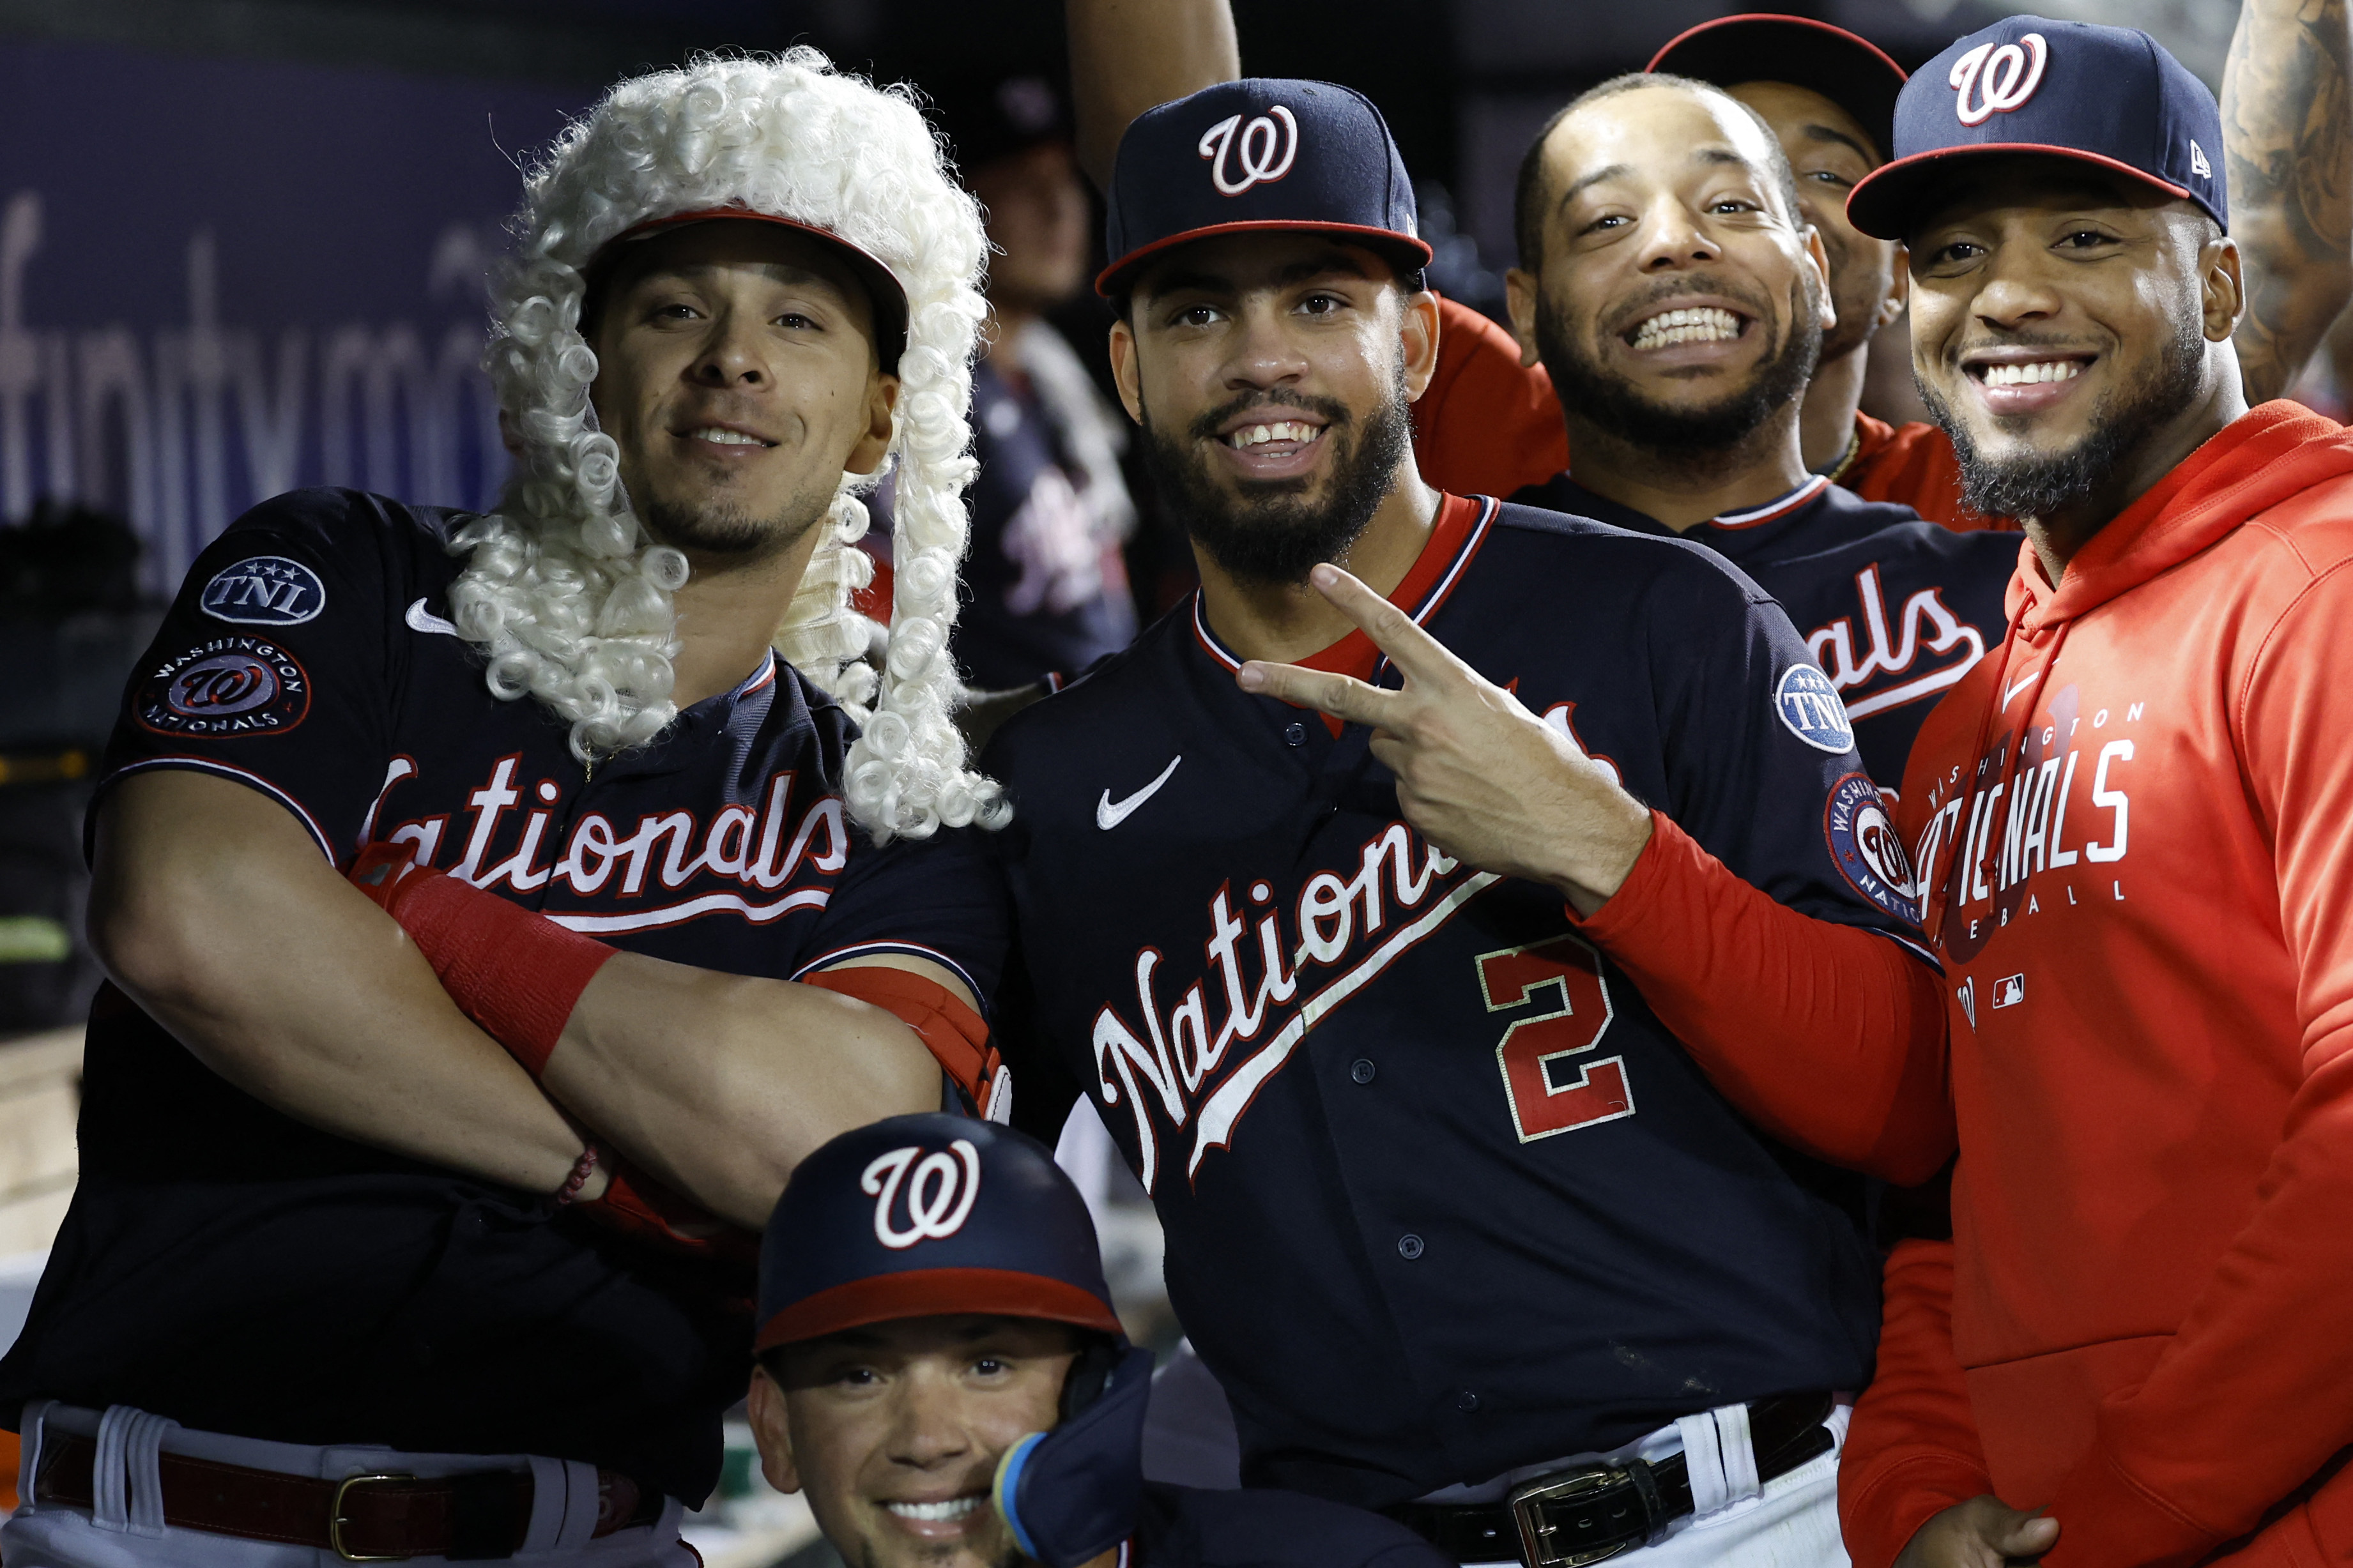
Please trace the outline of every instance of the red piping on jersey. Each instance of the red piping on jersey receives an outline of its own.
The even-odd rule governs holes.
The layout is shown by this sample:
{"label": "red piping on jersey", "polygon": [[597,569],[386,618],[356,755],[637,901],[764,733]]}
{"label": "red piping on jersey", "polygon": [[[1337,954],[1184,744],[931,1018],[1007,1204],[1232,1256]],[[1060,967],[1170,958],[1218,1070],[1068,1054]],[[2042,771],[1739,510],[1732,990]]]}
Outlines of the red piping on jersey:
{"label": "red piping on jersey", "polygon": [[1709,520],[1709,526],[1729,530],[1743,530],[1762,526],[1789,514],[1815,500],[1831,482],[1826,475],[1813,475],[1805,482],[1781,498],[1748,510],[1725,513]]}
{"label": "red piping on jersey", "polygon": [[332,865],[342,865],[323,830],[304,806],[282,788],[258,774],[210,758],[183,754],[168,754],[141,760],[123,766],[107,777],[106,784],[135,773],[158,768],[177,768],[224,774],[240,780],[280,802],[301,819]]}
{"label": "red piping on jersey", "polygon": [[[1419,599],[1409,616],[1418,626],[1425,623],[1451,594],[1485,539],[1500,505],[1493,498],[1442,495],[1430,539],[1390,597],[1392,604]],[[1306,668],[1348,673],[1368,680],[1382,660],[1378,650],[1361,630],[1352,630],[1337,641],[1296,662]],[[1242,662],[1219,643],[1207,626],[1200,590],[1195,591],[1192,619],[1197,639],[1207,653],[1231,670],[1239,670]]]}
{"label": "red piping on jersey", "polygon": [[890,954],[919,957],[937,963],[959,978],[976,998],[985,996],[985,991],[957,960],[933,947],[907,941],[885,939],[848,944],[831,949],[806,962],[786,977],[790,981],[802,983],[819,971],[854,957]]}
{"label": "red piping on jersey", "polygon": [[774,681],[776,674],[776,662],[774,651],[770,650],[761,668],[736,688],[729,694],[732,700],[740,700],[757,691]]}

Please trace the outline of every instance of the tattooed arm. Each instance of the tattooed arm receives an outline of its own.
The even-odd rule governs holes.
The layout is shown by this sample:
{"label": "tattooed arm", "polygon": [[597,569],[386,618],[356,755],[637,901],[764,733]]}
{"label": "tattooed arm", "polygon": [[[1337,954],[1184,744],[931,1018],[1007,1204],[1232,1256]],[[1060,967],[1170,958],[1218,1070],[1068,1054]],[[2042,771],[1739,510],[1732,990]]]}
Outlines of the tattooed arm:
{"label": "tattooed arm", "polygon": [[2234,336],[2247,398],[2252,404],[2280,395],[2291,384],[2353,290],[2353,100],[2348,100],[2348,26],[2347,0],[2246,0],[2231,46],[2221,97],[2228,186],[2233,230],[2247,261],[2248,307]]}

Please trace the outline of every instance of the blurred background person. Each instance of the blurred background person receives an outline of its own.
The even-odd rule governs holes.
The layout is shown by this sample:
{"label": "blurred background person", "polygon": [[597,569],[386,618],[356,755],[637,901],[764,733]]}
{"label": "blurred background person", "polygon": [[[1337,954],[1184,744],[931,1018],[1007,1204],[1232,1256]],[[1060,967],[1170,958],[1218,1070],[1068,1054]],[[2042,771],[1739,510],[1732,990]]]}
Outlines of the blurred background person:
{"label": "blurred background person", "polygon": [[[1122,552],[1137,516],[1119,466],[1127,434],[1071,343],[1046,317],[1084,290],[1093,243],[1090,200],[1076,165],[1062,97],[1044,75],[1029,74],[927,85],[967,188],[981,201],[992,251],[986,287],[992,315],[973,374],[975,448],[980,469],[966,495],[974,532],[965,568],[965,602],[950,646],[969,684],[991,691],[1077,673],[1133,639],[1138,617]],[[883,620],[892,581],[887,521],[880,516],[867,544],[879,568],[863,601],[871,616]]]}

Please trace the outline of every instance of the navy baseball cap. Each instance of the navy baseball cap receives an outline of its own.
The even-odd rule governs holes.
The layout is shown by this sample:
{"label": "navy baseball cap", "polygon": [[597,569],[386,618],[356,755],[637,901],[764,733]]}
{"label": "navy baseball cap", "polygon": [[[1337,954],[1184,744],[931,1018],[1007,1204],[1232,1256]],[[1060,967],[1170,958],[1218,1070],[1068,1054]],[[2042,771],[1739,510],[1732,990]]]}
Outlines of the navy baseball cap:
{"label": "navy baseball cap", "polygon": [[1645,68],[1647,71],[1681,75],[1726,88],[1754,81],[1781,81],[1814,91],[1846,110],[1873,138],[1880,161],[1891,158],[1895,107],[1907,76],[1896,62],[1863,37],[1825,22],[1783,15],[1746,14],[1713,19],[1687,29],[1661,48]]}
{"label": "navy baseball cap", "polygon": [[1414,190],[1382,115],[1360,92],[1329,83],[1283,79],[1247,79],[1216,85],[1146,111],[1129,125],[1119,144],[1108,204],[1107,254],[1114,259],[1096,279],[1097,293],[1114,298],[1131,285],[1137,270],[1168,247],[1208,237],[1253,229],[1326,232],[1379,250],[1403,271],[1417,271],[1430,263],[1433,249],[1418,236]]}
{"label": "navy baseball cap", "polygon": [[2034,153],[2074,159],[2123,173],[2177,198],[2193,201],[2228,230],[2220,108],[2208,88],[2147,34],[2137,30],[2022,16],[2010,17],[1957,40],[1913,77],[1897,100],[1894,159],[1859,183],[1849,197],[1848,215],[1855,228],[1879,237],[1898,239],[1943,171],[1973,155]]}
{"label": "navy baseball cap", "polygon": [[1124,1339],[1103,1278],[1098,1240],[1084,1200],[1041,1144],[1011,1128],[941,1112],[897,1116],[837,1137],[799,1163],[769,1220],[761,1247],[754,1352],[874,1323],[912,1317],[981,1313],[1056,1321]]}

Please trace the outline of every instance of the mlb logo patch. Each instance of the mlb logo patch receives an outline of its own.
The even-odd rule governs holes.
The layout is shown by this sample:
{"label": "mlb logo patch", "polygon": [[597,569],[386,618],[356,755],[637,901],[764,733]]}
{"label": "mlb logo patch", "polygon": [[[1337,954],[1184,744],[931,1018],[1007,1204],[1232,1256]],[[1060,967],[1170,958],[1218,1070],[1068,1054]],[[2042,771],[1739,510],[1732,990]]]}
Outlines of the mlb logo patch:
{"label": "mlb logo patch", "polygon": [[1995,984],[1991,994],[1991,1007],[1997,1010],[2023,1003],[2024,977],[2022,973],[1999,979]]}

